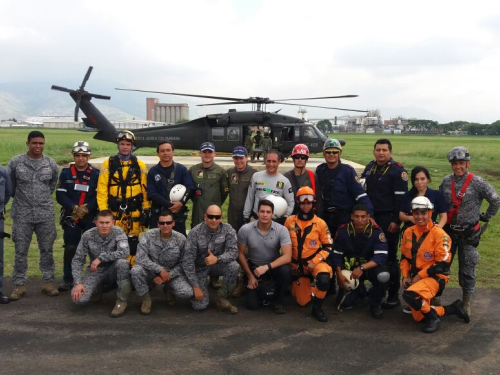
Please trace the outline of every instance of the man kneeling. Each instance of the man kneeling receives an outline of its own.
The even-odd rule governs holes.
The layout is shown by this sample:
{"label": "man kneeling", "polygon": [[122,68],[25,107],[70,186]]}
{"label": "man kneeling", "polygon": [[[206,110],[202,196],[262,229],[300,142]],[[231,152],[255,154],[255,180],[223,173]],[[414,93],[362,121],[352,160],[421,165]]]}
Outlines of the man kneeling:
{"label": "man kneeling", "polygon": [[[103,210],[98,213],[95,221],[96,227],[89,230],[83,234],[72,262],[72,272],[75,285],[72,291],[72,299],[78,305],[83,305],[89,302],[94,292],[98,291],[103,283],[110,284],[118,282],[117,300],[115,306],[111,313],[111,317],[120,317],[125,313],[128,298],[132,288],[129,263],[127,259],[130,253],[127,236],[120,227],[116,227],[112,213],[108,210]],[[84,277],[81,273],[87,254],[90,262]]]}
{"label": "man kneeling", "polygon": [[431,298],[441,295],[449,278],[448,274],[451,260],[450,248],[452,239],[439,227],[431,221],[433,206],[427,197],[419,196],[412,200],[411,206],[415,225],[405,230],[401,242],[401,253],[402,257],[400,265],[403,281],[403,287],[407,290],[403,291],[403,297],[410,307],[414,320],[418,322],[424,320],[425,325],[423,329],[423,333],[432,333],[438,330],[440,323],[439,317],[446,315],[456,315],[469,324],[469,317],[463,307],[461,300],[457,300],[448,306],[430,306]]}
{"label": "man kneeling", "polygon": [[186,277],[183,271],[182,264],[186,239],[182,234],[173,230],[175,223],[172,212],[164,211],[158,216],[157,228],[149,230],[141,236],[137,251],[136,264],[131,271],[132,281],[138,295],[143,299],[141,307],[141,314],[148,316],[151,312],[152,301],[149,292],[149,283],[153,282],[157,285],[164,285],[164,291],[169,305],[175,304],[175,296],[184,299],[188,299],[194,296],[193,290],[188,282]]}

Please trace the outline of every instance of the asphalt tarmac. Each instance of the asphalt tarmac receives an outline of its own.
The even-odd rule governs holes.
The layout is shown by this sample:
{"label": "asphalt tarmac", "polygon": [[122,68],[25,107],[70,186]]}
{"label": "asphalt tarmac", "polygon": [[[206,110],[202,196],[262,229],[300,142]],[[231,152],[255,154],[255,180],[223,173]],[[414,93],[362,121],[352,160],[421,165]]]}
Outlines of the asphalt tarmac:
{"label": "asphalt tarmac", "polygon": [[[468,325],[454,316],[443,317],[440,330],[432,335],[420,332],[420,326],[399,308],[385,312],[382,321],[372,318],[367,307],[340,312],[336,311],[333,296],[328,297],[323,307],[330,321],[322,324],[310,316],[310,307],[299,308],[289,296],[285,302],[287,315],[276,315],[268,308],[250,312],[244,306],[244,298],[234,300],[240,313],[231,315],[217,311],[215,291],[211,291],[211,302],[207,311],[194,312],[187,301],[178,301],[175,307],[166,307],[161,287],[153,291],[153,310],[150,316],[139,315],[140,301],[134,292],[124,317],[114,319],[109,316],[115,301],[115,292],[105,293],[102,302],[93,302],[82,309],[73,305],[68,291],[55,298],[41,294],[41,279],[30,279],[27,285],[28,293],[22,300],[0,306],[0,374],[79,374],[83,373],[132,374],[185,374],[200,373],[223,374],[406,374],[498,374],[500,347],[500,295],[497,290],[480,290],[476,293],[472,320]],[[443,298],[443,303],[450,303],[462,295],[459,289],[446,289]],[[9,294],[12,289],[9,278],[5,278],[4,291]]]}

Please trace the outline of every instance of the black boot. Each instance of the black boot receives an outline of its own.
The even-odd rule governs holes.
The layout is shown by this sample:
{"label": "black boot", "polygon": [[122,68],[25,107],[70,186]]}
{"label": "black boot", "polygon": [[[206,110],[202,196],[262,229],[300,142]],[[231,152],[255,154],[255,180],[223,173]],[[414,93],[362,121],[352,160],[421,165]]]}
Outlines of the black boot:
{"label": "black boot", "polygon": [[328,318],[327,317],[322,309],[323,299],[320,299],[316,297],[313,297],[312,310],[312,314],[318,321],[323,322],[327,322]]}
{"label": "black boot", "polygon": [[424,314],[425,316],[425,322],[424,320],[425,325],[422,331],[425,333],[432,333],[436,332],[439,328],[441,322],[437,314],[434,309],[431,308],[430,312],[426,314]]}
{"label": "black boot", "polygon": [[381,307],[379,306],[370,306],[370,312],[373,317],[377,319],[382,319],[383,317],[383,311]]}
{"label": "black boot", "polygon": [[470,321],[470,318],[463,306],[462,300],[458,299],[451,304],[450,305],[444,306],[445,310],[445,315],[455,315],[462,319],[467,323],[471,322]]}
{"label": "black boot", "polygon": [[1,292],[0,293],[0,304],[8,304],[10,301],[9,297],[5,295]]}

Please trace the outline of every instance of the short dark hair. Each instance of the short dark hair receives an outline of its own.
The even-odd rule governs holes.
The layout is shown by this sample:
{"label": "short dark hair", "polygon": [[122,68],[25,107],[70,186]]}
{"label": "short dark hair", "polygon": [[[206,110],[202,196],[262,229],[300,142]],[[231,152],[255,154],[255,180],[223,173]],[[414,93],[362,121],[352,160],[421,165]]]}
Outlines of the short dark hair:
{"label": "short dark hair", "polygon": [[31,131],[28,135],[28,139],[27,137],[28,142],[33,138],[41,138],[45,139],[45,137],[43,133],[39,131],[33,130],[35,131]]}
{"label": "short dark hair", "polygon": [[164,144],[168,144],[171,145],[172,149],[173,152],[174,150],[174,146],[173,142],[165,140],[166,141],[161,141],[157,143],[156,153],[157,152],[158,154],[160,146]]}
{"label": "short dark hair", "polygon": [[392,151],[392,144],[390,140],[386,138],[382,138],[377,140],[374,145],[374,150],[378,144],[387,144],[389,148],[390,151]]}
{"label": "short dark hair", "polygon": [[164,210],[163,212],[162,210],[158,217],[158,221],[160,217],[171,216],[172,220],[174,220],[174,215],[171,211],[167,210]]}
{"label": "short dark hair", "polygon": [[431,181],[431,179],[429,171],[426,167],[422,166],[416,166],[412,169],[411,174],[411,182],[413,186],[412,189],[413,190],[416,192],[416,188],[415,187],[414,182],[418,173],[423,172],[429,181]]}
{"label": "short dark hair", "polygon": [[273,214],[274,212],[274,203],[269,200],[265,199],[261,199],[258,204],[258,211],[260,211],[260,207],[263,206],[267,206],[271,207]]}
{"label": "short dark hair", "polygon": [[96,218],[101,217],[110,217],[114,218],[114,217],[113,213],[109,210],[102,210],[97,213]]}
{"label": "short dark hair", "polygon": [[362,211],[367,213],[368,215],[369,213],[368,207],[363,204],[357,204],[353,207],[352,212],[353,214],[356,211]]}
{"label": "short dark hair", "polygon": [[268,151],[266,155],[266,161],[268,156],[271,154],[275,154],[277,155],[280,162],[282,162],[284,161],[284,157],[282,153],[280,151],[273,149],[272,149]]}

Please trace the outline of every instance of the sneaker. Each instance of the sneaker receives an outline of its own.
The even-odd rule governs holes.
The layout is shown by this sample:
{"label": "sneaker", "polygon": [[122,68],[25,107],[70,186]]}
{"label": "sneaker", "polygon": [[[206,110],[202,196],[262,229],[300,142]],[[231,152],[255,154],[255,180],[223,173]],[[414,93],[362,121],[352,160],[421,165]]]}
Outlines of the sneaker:
{"label": "sneaker", "polygon": [[279,303],[275,303],[273,306],[273,312],[276,314],[286,314],[286,311],[283,305]]}
{"label": "sneaker", "polygon": [[42,289],[42,293],[46,294],[49,296],[57,296],[59,295],[59,291],[53,286],[52,282],[44,282],[43,285]]}
{"label": "sneaker", "polygon": [[373,317],[377,319],[382,319],[383,317],[383,310],[378,306],[371,306],[370,308],[370,312],[372,316]]}
{"label": "sneaker", "polygon": [[9,297],[5,295],[1,292],[0,293],[0,304],[8,304],[10,301]]}
{"label": "sneaker", "polygon": [[403,307],[402,311],[406,314],[412,314],[412,310],[411,310],[410,306],[407,306]]}
{"label": "sneaker", "polygon": [[58,291],[63,292],[71,290],[73,286],[73,282],[63,281],[58,287]]}
{"label": "sneaker", "polygon": [[400,298],[396,296],[395,298],[389,298],[385,301],[382,304],[382,308],[385,309],[393,309],[401,305],[401,303],[399,299]]}
{"label": "sneaker", "polygon": [[19,285],[15,287],[10,296],[10,300],[12,301],[16,301],[21,299],[26,293],[26,289],[24,285]]}

